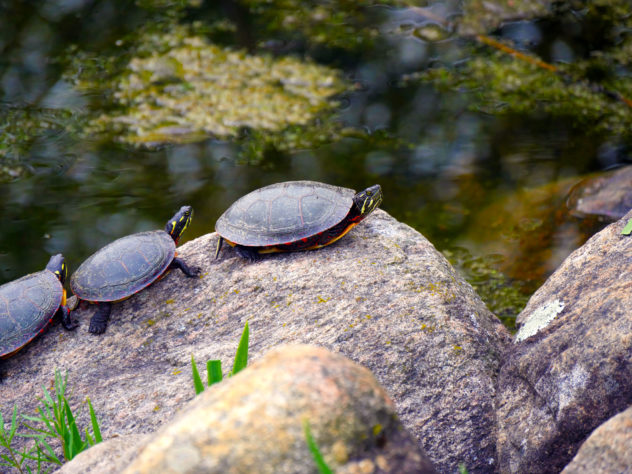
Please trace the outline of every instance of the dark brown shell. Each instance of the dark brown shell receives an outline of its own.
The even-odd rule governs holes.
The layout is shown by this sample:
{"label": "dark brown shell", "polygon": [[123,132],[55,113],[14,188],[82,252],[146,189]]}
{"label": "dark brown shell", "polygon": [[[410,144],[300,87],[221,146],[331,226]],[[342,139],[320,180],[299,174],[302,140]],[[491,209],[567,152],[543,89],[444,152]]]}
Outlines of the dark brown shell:
{"label": "dark brown shell", "polygon": [[345,219],[353,204],[354,190],[311,181],[291,181],[271,185],[256,190],[244,196],[235,202],[218,220],[215,227],[217,232],[224,238],[236,244],[247,246],[268,246],[291,243],[329,229]]}
{"label": "dark brown shell", "polygon": [[22,347],[30,341],[46,327],[59,308],[63,297],[63,287],[57,276],[47,269],[23,277],[0,286],[0,357],[8,356]]}
{"label": "dark brown shell", "polygon": [[118,301],[134,294],[152,283],[163,274],[174,258],[176,246],[174,241],[168,233],[162,230],[153,231],[134,234],[121,238],[107,245],[85,260],[72,276],[70,280],[70,286],[74,294],[81,299],[95,302]]}

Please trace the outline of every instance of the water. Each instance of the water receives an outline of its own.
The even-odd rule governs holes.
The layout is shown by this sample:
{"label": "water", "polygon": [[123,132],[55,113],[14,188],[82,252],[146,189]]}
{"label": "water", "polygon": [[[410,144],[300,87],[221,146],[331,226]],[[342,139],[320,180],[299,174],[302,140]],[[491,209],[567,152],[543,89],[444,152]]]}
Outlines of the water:
{"label": "water", "polygon": [[[4,223],[0,238],[0,277],[4,282],[43,268],[52,253],[63,252],[72,269],[94,251],[114,239],[130,233],[161,227],[183,203],[194,206],[195,218],[183,241],[214,231],[215,220],[238,197],[258,187],[285,180],[309,179],[357,189],[379,182],[384,190],[383,209],[423,233],[465,273],[492,309],[510,323],[527,298],[567,254],[595,230],[563,216],[564,194],[582,174],[625,162],[627,154],[618,152],[621,139],[602,133],[590,134],[571,116],[514,111],[500,115],[472,109],[472,98],[456,89],[445,90],[415,76],[439,64],[458,64],[469,59],[467,40],[415,11],[379,5],[363,8],[342,4],[339,10],[304,3],[300,13],[253,1],[196,7],[197,2],[88,2],[55,0],[28,7],[16,1],[0,17],[0,115],[4,125],[0,127],[0,214]],[[140,144],[123,139],[130,131],[121,127],[121,117],[138,125],[129,105],[115,102],[112,93],[116,68],[165,48],[160,41],[139,47],[143,34],[168,35],[184,24],[189,32],[221,46],[220,55],[232,48],[272,58],[293,57],[331,68],[346,85],[334,108],[315,113],[316,123],[282,132],[274,129],[278,115],[267,117],[270,130],[256,128],[267,119],[260,102],[233,103],[247,113],[235,116],[230,134],[200,140],[200,132],[188,123],[171,124],[159,132],[169,134],[174,143],[165,145],[154,139]],[[509,22],[495,34],[539,51],[546,49],[545,60],[573,61],[587,46],[570,27],[555,36],[557,25],[553,20],[548,26],[535,22]],[[169,90],[187,95],[199,85],[193,80],[180,77],[190,64],[162,58],[154,66],[153,95]],[[313,77],[305,74],[295,81],[297,106],[320,104],[313,94],[338,83],[304,85]],[[224,90],[247,87],[265,75],[253,69],[241,74],[231,69]],[[453,7],[433,3],[431,13],[445,18]],[[211,115],[211,110],[189,109],[188,117]],[[112,121],[99,121],[98,116],[119,117],[115,130]],[[211,96],[203,92],[188,108]],[[273,81],[264,86],[276,93],[278,84]],[[308,106],[300,114],[313,113]]]}

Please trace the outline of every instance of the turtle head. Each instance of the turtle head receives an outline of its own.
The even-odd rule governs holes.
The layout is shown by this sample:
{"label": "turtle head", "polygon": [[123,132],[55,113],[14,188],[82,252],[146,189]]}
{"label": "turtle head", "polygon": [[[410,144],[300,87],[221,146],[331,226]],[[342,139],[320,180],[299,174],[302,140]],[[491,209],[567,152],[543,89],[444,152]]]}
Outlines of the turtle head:
{"label": "turtle head", "polygon": [[67,275],[67,267],[65,263],[65,260],[62,254],[58,254],[51,257],[46,267],[46,269],[54,273],[59,279],[63,285],[66,279]]}
{"label": "turtle head", "polygon": [[379,206],[382,201],[382,191],[380,185],[376,184],[356,194],[353,198],[354,203],[358,210],[360,215],[364,217],[368,216],[373,210]]}
{"label": "turtle head", "polygon": [[177,244],[180,237],[190,223],[192,219],[193,215],[193,210],[191,206],[182,206],[178,212],[168,221],[165,227],[165,231],[170,234],[173,239]]}

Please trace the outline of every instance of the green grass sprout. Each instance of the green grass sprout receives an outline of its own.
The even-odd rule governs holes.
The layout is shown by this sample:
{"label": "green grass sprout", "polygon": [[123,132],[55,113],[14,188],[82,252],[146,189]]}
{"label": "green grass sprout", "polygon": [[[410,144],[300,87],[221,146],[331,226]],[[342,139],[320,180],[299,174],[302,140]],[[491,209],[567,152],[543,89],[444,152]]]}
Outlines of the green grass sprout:
{"label": "green grass sprout", "polygon": [[40,426],[24,423],[24,426],[38,434],[24,436],[29,437],[39,437],[42,446],[48,454],[54,454],[52,448],[46,443],[45,438],[59,439],[61,441],[64,457],[68,461],[72,459],[79,453],[102,440],[98,422],[92,404],[88,401],[93,431],[92,436],[86,427],[85,439],[83,439],[65,394],[68,374],[63,379],[60,372],[55,370],[54,398],[45,387],[42,387],[45,396],[39,399],[42,404],[38,408],[38,416],[23,416],[27,421],[39,424]]}
{"label": "green grass sprout", "polygon": [[236,353],[233,369],[230,375],[235,375],[247,366],[248,355],[249,337],[249,327],[248,322],[246,322]]}
{"label": "green grass sprout", "polygon": [[621,233],[623,235],[628,235],[632,234],[632,219],[630,219],[625,226]]}
{"label": "green grass sprout", "polygon": [[193,355],[192,353],[191,358],[192,374],[193,382],[196,394],[197,395],[203,391],[204,391],[204,386],[202,383],[200,375]]}
{"label": "green grass sprout", "polygon": [[[5,429],[5,422],[0,412],[0,471],[5,471],[1,468],[12,468],[19,473],[46,473],[53,469],[50,464],[59,466],[63,464],[47,440],[56,439],[61,442],[65,460],[69,460],[87,448],[102,441],[99,425],[94,409],[89,398],[86,399],[89,410],[92,428],[92,434],[87,427],[85,433],[85,439],[82,439],[76,420],[65,393],[66,391],[68,374],[63,378],[57,369],[55,373],[54,391],[52,395],[46,388],[42,387],[44,394],[40,399],[41,405],[37,410],[38,416],[30,416],[19,413],[17,406],[14,406],[9,429]],[[17,450],[11,445],[16,437],[27,438],[33,440],[29,446]],[[19,429],[22,425],[28,432]]]}
{"label": "green grass sprout", "polygon": [[320,474],[333,474],[333,470],[328,466],[323,457],[318,446],[311,433],[309,422],[305,419],[303,424],[305,437],[310,451],[312,455],[314,461]]}
{"label": "green grass sprout", "polygon": [[208,387],[214,384],[222,381],[223,377],[221,366],[221,361],[217,360],[208,360],[207,363],[207,369]]}
{"label": "green grass sprout", "polygon": [[[249,335],[249,325],[246,321],[236,353],[232,371],[227,376],[231,376],[236,374],[247,366],[248,357]],[[210,386],[223,380],[223,374],[220,360],[207,360],[207,386]],[[205,389],[200,376],[198,368],[193,355],[191,357],[192,374],[194,387],[197,396]]]}
{"label": "green grass sprout", "polygon": [[[0,468],[6,467],[13,468],[21,474],[35,472],[39,473],[44,472],[42,468],[42,463],[54,463],[60,465],[62,464],[49,446],[43,447],[41,437],[36,437],[35,445],[30,447],[24,447],[20,450],[13,449],[12,443],[16,436],[21,437],[28,437],[19,431],[21,416],[18,411],[18,407],[14,405],[11,421],[11,425],[7,432],[5,428],[5,422],[0,412],[0,447],[5,453],[0,452]],[[31,461],[35,461],[34,467]]]}

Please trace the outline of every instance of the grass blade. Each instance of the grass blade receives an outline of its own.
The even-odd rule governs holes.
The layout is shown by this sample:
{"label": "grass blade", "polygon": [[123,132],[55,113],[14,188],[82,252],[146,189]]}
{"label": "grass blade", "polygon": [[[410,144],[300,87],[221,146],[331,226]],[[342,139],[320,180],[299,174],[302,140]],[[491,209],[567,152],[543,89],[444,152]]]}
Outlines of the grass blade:
{"label": "grass blade", "polygon": [[204,386],[201,380],[197,366],[195,361],[193,355],[191,355],[191,361],[193,381],[195,389],[196,395],[197,395],[203,391],[204,391]]}
{"label": "grass blade", "polygon": [[[17,405],[14,405],[14,407],[11,421],[11,425],[7,438],[9,444],[10,444],[14,437],[18,426],[17,419]],[[0,422],[4,427],[4,422],[0,415]]]}
{"label": "grass blade", "polygon": [[207,363],[207,377],[208,387],[214,384],[222,381],[223,377],[221,365],[221,360],[208,360]]}
{"label": "grass blade", "polygon": [[89,398],[87,400],[93,430],[94,440],[94,444],[100,443],[102,440],[100,429],[93,407]]}
{"label": "grass blade", "polygon": [[632,234],[632,219],[630,219],[624,228],[621,233],[623,235],[628,235]]}
{"label": "grass blade", "polygon": [[235,358],[233,369],[230,375],[234,375],[236,374],[247,366],[248,353],[249,335],[249,326],[248,322],[246,322],[240,341],[238,347]]}
{"label": "grass blade", "polygon": [[311,433],[309,422],[305,419],[304,426],[304,431],[306,439],[308,446],[318,470],[320,474],[333,474],[333,470],[328,466],[323,457]]}
{"label": "grass blade", "polygon": [[[40,453],[44,455],[45,460],[62,466],[62,461],[58,458],[51,446],[43,439],[40,439],[37,446]],[[41,450],[43,446],[44,450]]]}
{"label": "grass blade", "polygon": [[70,452],[71,456],[68,460],[72,459],[75,455],[83,450],[84,446],[82,439],[75,420],[68,403],[64,396],[63,398],[64,407],[68,424],[65,428],[71,433],[70,442],[71,449]]}
{"label": "grass blade", "polygon": [[42,389],[44,393],[44,397],[45,399],[43,402],[45,406],[49,407],[53,407],[54,405],[53,401],[47,389],[42,384]]}

